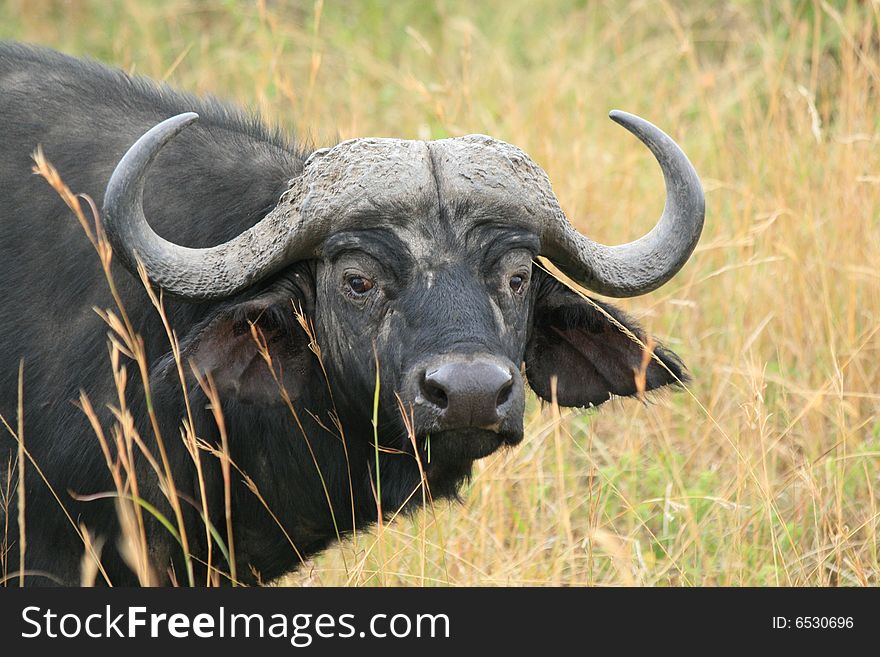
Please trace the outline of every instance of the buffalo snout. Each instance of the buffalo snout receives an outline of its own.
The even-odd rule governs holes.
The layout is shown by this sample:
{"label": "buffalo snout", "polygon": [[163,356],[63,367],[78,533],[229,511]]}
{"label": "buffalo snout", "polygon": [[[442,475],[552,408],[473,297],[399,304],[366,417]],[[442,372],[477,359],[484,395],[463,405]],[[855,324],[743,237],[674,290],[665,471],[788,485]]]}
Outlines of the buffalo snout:
{"label": "buffalo snout", "polygon": [[488,354],[441,356],[419,364],[410,375],[410,394],[415,403],[417,423],[423,433],[442,433],[482,434],[485,438],[487,433],[496,434],[497,444],[518,442],[521,433],[524,393],[522,378],[518,369],[509,360]]}

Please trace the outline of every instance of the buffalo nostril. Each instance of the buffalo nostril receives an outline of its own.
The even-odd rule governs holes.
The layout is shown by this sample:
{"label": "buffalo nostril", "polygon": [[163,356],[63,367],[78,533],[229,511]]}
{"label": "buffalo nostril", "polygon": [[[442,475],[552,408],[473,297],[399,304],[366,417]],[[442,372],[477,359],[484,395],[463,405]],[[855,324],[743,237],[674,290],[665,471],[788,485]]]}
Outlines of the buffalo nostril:
{"label": "buffalo nostril", "polygon": [[422,393],[426,400],[433,404],[442,410],[444,410],[448,407],[449,401],[447,392],[442,383],[435,378],[437,371],[427,373],[422,381]]}
{"label": "buffalo nostril", "polygon": [[496,408],[499,408],[509,400],[513,389],[513,379],[511,376],[511,379],[502,385],[500,390],[496,399]]}

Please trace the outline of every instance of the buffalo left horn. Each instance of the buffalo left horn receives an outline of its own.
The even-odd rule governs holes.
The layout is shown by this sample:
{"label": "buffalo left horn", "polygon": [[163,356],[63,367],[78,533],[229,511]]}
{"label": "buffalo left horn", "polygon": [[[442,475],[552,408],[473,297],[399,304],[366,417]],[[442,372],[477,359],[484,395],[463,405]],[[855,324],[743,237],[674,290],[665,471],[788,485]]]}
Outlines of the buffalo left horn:
{"label": "buffalo left horn", "polygon": [[572,226],[555,200],[552,204],[553,217],[543,225],[543,253],[573,279],[588,289],[611,297],[632,297],[657,289],[678,272],[691,255],[699,239],[703,227],[705,207],[703,190],[698,175],[684,153],[670,137],[646,120],[625,112],[614,110],[609,117],[630,131],[651,150],[660,165],[665,180],[666,202],[662,215],[652,230],[638,240],[622,245],[609,247],[595,242],[578,233]]}

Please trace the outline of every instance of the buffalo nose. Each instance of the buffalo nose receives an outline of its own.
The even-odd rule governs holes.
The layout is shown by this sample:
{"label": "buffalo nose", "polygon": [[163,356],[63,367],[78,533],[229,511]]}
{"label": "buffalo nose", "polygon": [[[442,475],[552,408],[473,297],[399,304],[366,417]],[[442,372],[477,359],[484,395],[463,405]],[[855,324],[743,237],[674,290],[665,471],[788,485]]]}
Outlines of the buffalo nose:
{"label": "buffalo nose", "polygon": [[511,399],[514,377],[509,369],[491,360],[480,359],[448,362],[437,367],[427,367],[421,382],[421,394],[425,401],[439,409],[442,426],[450,429],[468,427],[496,430],[504,416],[507,402]]}

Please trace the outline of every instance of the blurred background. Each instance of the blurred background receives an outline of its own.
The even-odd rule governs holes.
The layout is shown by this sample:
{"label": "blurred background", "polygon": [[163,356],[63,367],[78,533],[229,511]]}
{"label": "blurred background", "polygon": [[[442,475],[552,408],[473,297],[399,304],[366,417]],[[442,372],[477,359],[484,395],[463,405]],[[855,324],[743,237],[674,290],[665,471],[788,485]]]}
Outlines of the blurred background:
{"label": "blurred background", "polygon": [[649,230],[663,208],[663,180],[647,149],[605,117],[612,107],[642,115],[674,136],[701,174],[708,197],[703,240],[686,268],[658,292],[620,303],[687,363],[694,379],[687,390],[655,396],[646,404],[617,400],[591,412],[553,408],[530,398],[524,445],[480,462],[460,504],[445,502],[337,545],[280,583],[302,585],[878,585],[878,508],[880,504],[880,140],[880,3],[874,1],[706,2],[671,0],[458,2],[316,2],[204,0],[0,0],[0,38],[27,41],[94,58],[199,94],[212,94],[246,106],[306,142],[320,146],[357,135],[431,139],[480,131],[519,145],[546,169],[566,212],[582,232],[609,245],[632,240]]}

